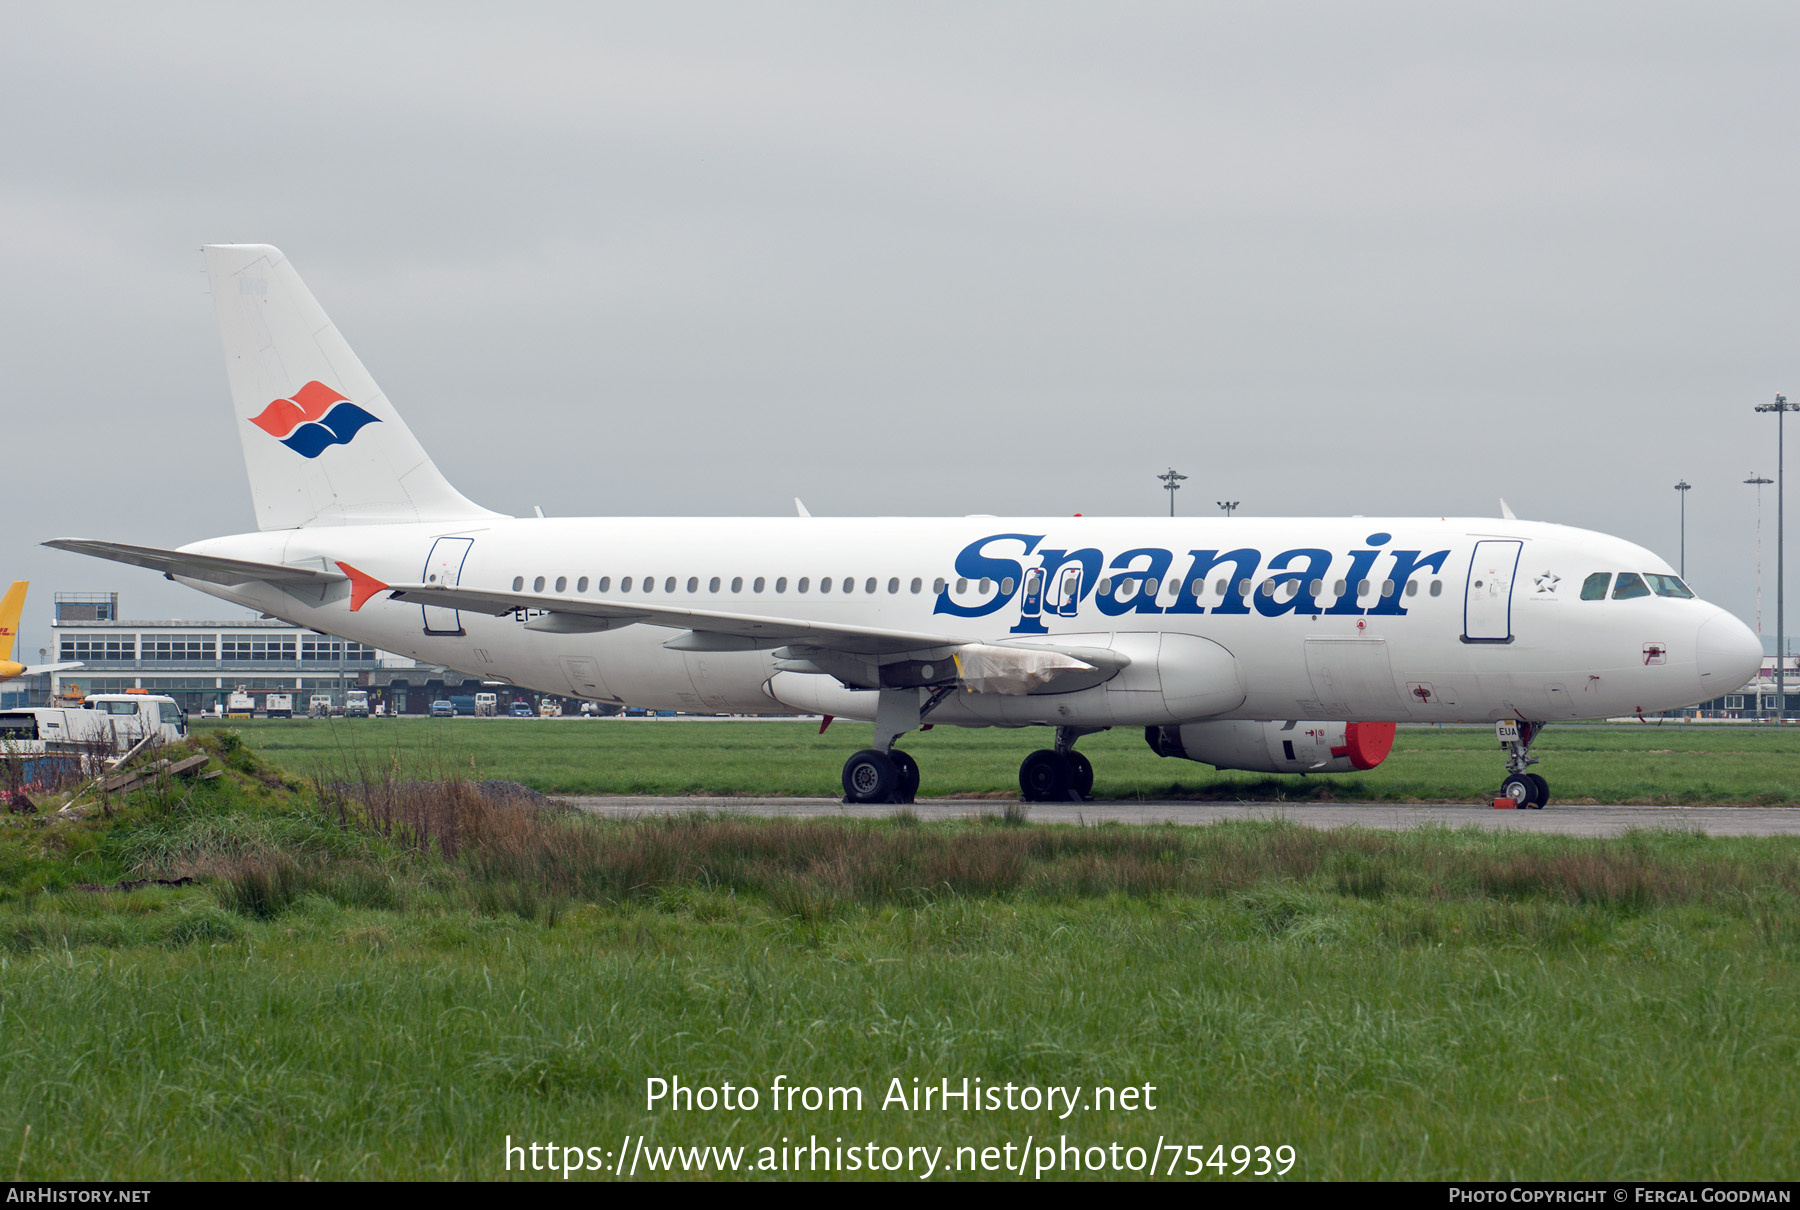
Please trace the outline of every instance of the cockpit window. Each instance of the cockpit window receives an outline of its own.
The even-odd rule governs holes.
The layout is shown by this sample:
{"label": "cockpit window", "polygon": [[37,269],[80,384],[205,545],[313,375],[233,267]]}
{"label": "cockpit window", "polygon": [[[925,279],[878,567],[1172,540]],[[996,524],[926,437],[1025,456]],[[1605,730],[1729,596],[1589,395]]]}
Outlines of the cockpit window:
{"label": "cockpit window", "polygon": [[1596,572],[1586,577],[1580,595],[1581,600],[1604,600],[1612,573]]}
{"label": "cockpit window", "polygon": [[1638,573],[1625,572],[1619,574],[1612,596],[1614,600],[1624,600],[1650,596],[1651,590]]}
{"label": "cockpit window", "polygon": [[1645,577],[1657,596],[1685,599],[1691,599],[1695,596],[1688,587],[1676,576],[1646,572]]}

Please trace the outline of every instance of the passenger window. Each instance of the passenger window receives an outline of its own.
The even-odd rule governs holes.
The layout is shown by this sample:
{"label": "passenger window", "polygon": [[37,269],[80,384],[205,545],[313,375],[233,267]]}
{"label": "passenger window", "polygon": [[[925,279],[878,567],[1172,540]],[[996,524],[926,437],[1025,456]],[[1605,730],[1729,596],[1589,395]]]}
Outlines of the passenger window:
{"label": "passenger window", "polygon": [[1334,586],[1333,595],[1340,598],[1345,594],[1346,582],[1340,579],[1336,581]]}
{"label": "passenger window", "polygon": [[1195,579],[1189,586],[1191,594],[1196,598],[1200,597],[1204,594],[1205,588],[1205,581],[1201,579]]}
{"label": "passenger window", "polygon": [[778,577],[775,583],[775,592],[779,594],[783,593],[787,590],[788,582],[786,577]]}
{"label": "passenger window", "polygon": [[[596,584],[596,590],[600,593],[607,593],[610,589],[610,577],[606,576],[601,576]],[[628,591],[629,585],[628,580],[624,586]]]}
{"label": "passenger window", "polygon": [[1261,585],[1259,590],[1262,596],[1269,597],[1273,596],[1275,584],[1272,578],[1264,581]]}
{"label": "passenger window", "polygon": [[1216,583],[1214,594],[1222,598],[1227,594],[1228,584],[1227,580],[1221,580]]}
{"label": "passenger window", "polygon": [[1358,581],[1356,595],[1359,597],[1366,596],[1369,592],[1370,583],[1367,579]]}
{"label": "passenger window", "polygon": [[522,576],[516,576],[513,581],[512,586],[512,591],[519,592],[523,590],[523,585],[524,581]]}
{"label": "passenger window", "polygon": [[686,587],[687,592],[694,593],[698,591],[699,582],[697,577],[689,577]]}
{"label": "passenger window", "polygon": [[623,577],[620,583],[620,592],[630,592],[632,587],[633,577]]}
{"label": "passenger window", "polygon": [[1651,596],[1651,590],[1637,573],[1625,572],[1618,575],[1612,596],[1613,600],[1623,600]]}
{"label": "passenger window", "polygon": [[922,589],[922,580],[918,576],[911,579],[910,590],[913,594],[918,594]]}
{"label": "passenger window", "polygon": [[666,579],[664,587],[665,592],[673,593],[676,589],[676,578],[671,576]]}
{"label": "passenger window", "polygon": [[[888,584],[888,591],[890,595],[894,595],[898,594],[900,587],[900,580],[896,577],[890,577]],[[917,590],[916,581],[915,582],[915,591]]]}
{"label": "passenger window", "polygon": [[841,588],[844,593],[853,593],[855,589],[855,582],[853,577],[844,577]]}
{"label": "passenger window", "polygon": [[1694,595],[1678,577],[1664,574],[1646,573],[1646,577],[1657,596],[1685,599],[1691,599]]}
{"label": "passenger window", "polygon": [[752,591],[756,594],[761,594],[764,590],[766,581],[764,577],[759,576],[755,578],[752,584]]}
{"label": "passenger window", "polygon": [[1409,580],[1406,585],[1406,596],[1412,597],[1417,596],[1419,584],[1415,581]]}
{"label": "passenger window", "polygon": [[734,594],[738,594],[742,592],[743,582],[743,578],[739,576],[732,579],[730,591]]}
{"label": "passenger window", "polygon": [[933,588],[933,592],[941,594],[945,591],[946,581],[941,577],[934,579]]}
{"label": "passenger window", "polygon": [[[832,580],[828,577],[823,577],[820,581],[819,589],[821,593],[829,593],[832,589]],[[806,581],[802,579],[801,586],[801,591],[805,591],[805,585]]]}
{"label": "passenger window", "polygon": [[558,576],[555,582],[555,591],[559,593],[565,592],[567,587],[567,580],[566,576]]}
{"label": "passenger window", "polygon": [[533,592],[542,592],[545,587],[545,577],[538,576],[534,579],[533,586]]}
{"label": "passenger window", "polygon": [[1579,599],[1586,600],[1605,600],[1611,574],[1604,572],[1595,572],[1585,578]]}
{"label": "passenger window", "polygon": [[1430,592],[1431,597],[1437,597],[1441,595],[1442,589],[1442,582],[1438,580],[1431,581]]}
{"label": "passenger window", "polygon": [[1159,579],[1153,577],[1145,580],[1143,584],[1143,591],[1146,596],[1153,597],[1156,593],[1160,591],[1161,583]]}
{"label": "passenger window", "polygon": [[808,577],[803,577],[798,580],[796,588],[799,593],[807,593],[810,581]]}
{"label": "passenger window", "polygon": [[1239,581],[1237,590],[1239,596],[1250,596],[1253,587],[1251,579],[1246,578]]}
{"label": "passenger window", "polygon": [[1015,583],[1012,577],[1009,576],[1002,579],[1001,584],[1001,591],[1003,595],[1011,595],[1015,588]]}
{"label": "passenger window", "polygon": [[964,578],[959,578],[956,585],[956,593],[959,595],[966,594],[968,587],[968,581]]}
{"label": "passenger window", "polygon": [[586,593],[588,586],[588,579],[585,575],[578,578],[576,591],[579,593]]}
{"label": "passenger window", "polygon": [[647,593],[653,592],[655,587],[655,580],[653,576],[648,576],[643,579],[643,591]]}
{"label": "passenger window", "polygon": [[714,593],[720,592],[721,582],[720,578],[715,576],[710,579],[709,584],[709,592]]}
{"label": "passenger window", "polygon": [[984,577],[978,582],[978,589],[979,593],[985,595],[990,591],[992,584],[991,579]]}
{"label": "passenger window", "polygon": [[1395,583],[1390,579],[1382,581],[1381,586],[1381,596],[1384,598],[1392,598],[1395,594]]}
{"label": "passenger window", "polygon": [[[872,594],[877,591],[877,581],[875,577],[871,577],[866,580],[864,592]],[[897,587],[897,581],[890,581],[890,592],[894,591]]]}
{"label": "passenger window", "polygon": [[1323,579],[1313,579],[1310,585],[1310,593],[1315,598],[1323,592],[1324,584]]}

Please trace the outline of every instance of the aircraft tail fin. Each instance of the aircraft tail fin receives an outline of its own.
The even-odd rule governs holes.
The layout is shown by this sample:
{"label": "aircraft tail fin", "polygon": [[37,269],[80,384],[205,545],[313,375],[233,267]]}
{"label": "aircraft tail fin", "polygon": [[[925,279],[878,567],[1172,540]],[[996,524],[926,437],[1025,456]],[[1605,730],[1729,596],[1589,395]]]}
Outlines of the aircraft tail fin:
{"label": "aircraft tail fin", "polygon": [[28,585],[27,581],[15,581],[0,601],[0,661],[10,661],[17,634]]}
{"label": "aircraft tail fin", "polygon": [[316,525],[473,520],[497,515],[470,502],[447,482],[279,249],[264,245],[210,245],[203,250],[227,364],[233,410],[242,443],[259,528],[266,531]]}

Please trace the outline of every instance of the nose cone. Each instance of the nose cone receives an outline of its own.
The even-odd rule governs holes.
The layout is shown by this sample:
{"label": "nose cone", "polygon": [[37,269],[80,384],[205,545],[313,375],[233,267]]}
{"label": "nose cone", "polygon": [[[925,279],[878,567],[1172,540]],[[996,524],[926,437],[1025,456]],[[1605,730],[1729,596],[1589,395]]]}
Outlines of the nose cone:
{"label": "nose cone", "polygon": [[1763,655],[1761,642],[1753,632],[1735,616],[1721,612],[1700,627],[1696,646],[1697,666],[1705,700],[1735,691],[1753,679],[1760,671]]}

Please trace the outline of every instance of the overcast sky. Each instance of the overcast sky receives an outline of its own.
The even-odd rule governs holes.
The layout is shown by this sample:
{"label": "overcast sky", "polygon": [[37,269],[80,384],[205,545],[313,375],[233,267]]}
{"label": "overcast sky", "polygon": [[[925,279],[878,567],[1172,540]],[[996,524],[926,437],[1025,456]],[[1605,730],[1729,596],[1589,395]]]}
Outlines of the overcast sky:
{"label": "overcast sky", "polygon": [[[1775,475],[1775,421],[1752,407],[1800,386],[1796,373],[1800,8],[1790,4],[1051,4],[302,5],[8,5],[0,59],[0,338],[10,520],[0,579],[31,578],[24,647],[46,644],[53,591],[119,589],[126,616],[235,617],[243,612],[140,571],[36,547],[44,537],[85,535],[168,546],[254,526],[199,249],[202,242],[272,242],[284,250],[451,481],[489,508],[552,514],[789,514],[796,494],[817,514],[1166,514],[1159,471],[1187,473],[1177,511],[1302,515],[1495,515],[1502,495],[1520,516],[1607,530],[1679,560],[1678,479],[1688,480],[1687,569],[1697,591],[1755,623],[1755,473]],[[1765,635],[1774,643],[1774,488],[1764,491]]]}

